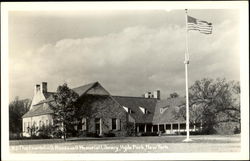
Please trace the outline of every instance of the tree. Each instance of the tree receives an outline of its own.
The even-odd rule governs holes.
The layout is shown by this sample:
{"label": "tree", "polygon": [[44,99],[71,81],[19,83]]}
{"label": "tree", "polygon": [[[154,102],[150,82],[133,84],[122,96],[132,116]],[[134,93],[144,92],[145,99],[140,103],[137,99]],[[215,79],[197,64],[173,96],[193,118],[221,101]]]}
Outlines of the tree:
{"label": "tree", "polygon": [[[217,79],[215,80],[211,79],[205,78],[196,82],[189,88],[190,112],[189,110],[190,116],[190,124],[197,123],[202,123],[203,129],[204,132],[210,134],[215,132],[215,127],[220,125],[222,123],[234,122],[235,123],[240,124],[240,89],[239,82],[232,81],[227,83],[226,79]],[[182,107],[176,115],[186,118],[186,108]]]}
{"label": "tree", "polygon": [[18,134],[22,132],[22,116],[28,111],[31,104],[31,100],[29,99],[20,100],[17,96],[14,100],[15,101],[10,102],[9,107],[9,127],[10,135],[12,133]]}
{"label": "tree", "polygon": [[170,94],[170,98],[174,98],[179,97],[178,93],[175,92]]}
{"label": "tree", "polygon": [[55,105],[51,107],[54,112],[53,115],[53,119],[54,127],[59,131],[62,133],[64,140],[66,140],[67,134],[69,129],[71,128],[74,121],[75,116],[77,116],[78,108],[80,106],[77,106],[77,100],[79,97],[80,96],[71,89],[70,90],[65,82],[64,84],[58,87],[57,90],[56,94],[53,96],[55,101]]}

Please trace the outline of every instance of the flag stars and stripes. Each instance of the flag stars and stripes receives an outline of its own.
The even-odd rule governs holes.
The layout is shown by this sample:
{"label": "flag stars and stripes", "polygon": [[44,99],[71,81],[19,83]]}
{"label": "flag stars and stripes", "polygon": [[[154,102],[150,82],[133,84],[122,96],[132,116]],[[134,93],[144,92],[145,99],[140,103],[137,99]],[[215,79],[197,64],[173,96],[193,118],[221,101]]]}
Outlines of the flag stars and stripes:
{"label": "flag stars and stripes", "polygon": [[188,32],[190,30],[196,30],[201,32],[199,33],[208,34],[212,34],[212,23],[210,23],[206,21],[200,20],[190,16],[187,16],[187,28]]}

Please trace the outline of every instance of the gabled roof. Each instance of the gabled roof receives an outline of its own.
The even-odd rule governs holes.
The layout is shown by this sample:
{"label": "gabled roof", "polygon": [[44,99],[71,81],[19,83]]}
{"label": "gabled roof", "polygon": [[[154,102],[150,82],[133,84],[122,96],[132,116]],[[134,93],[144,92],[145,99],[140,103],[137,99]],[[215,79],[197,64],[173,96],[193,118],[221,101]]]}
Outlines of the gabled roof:
{"label": "gabled roof", "polygon": [[[111,96],[122,106],[124,106],[131,109],[132,113],[130,115],[134,118],[136,123],[152,123],[155,110],[155,106],[156,106],[157,99],[153,98],[134,97],[120,96]],[[150,112],[146,114],[145,114],[141,111],[139,107],[142,107],[148,110]]]}
{"label": "gabled roof", "polygon": [[78,87],[71,89],[74,91],[80,96],[84,94],[89,90],[96,84],[99,82],[94,82],[92,83],[91,83]]}
{"label": "gabled roof", "polygon": [[169,123],[180,122],[185,122],[185,119],[183,118],[179,118],[177,119],[174,115],[174,111],[178,111],[180,107],[180,106],[185,105],[185,98],[183,97],[178,97],[176,98],[169,98],[165,100],[158,100],[157,103],[154,114],[153,120],[153,124]]}
{"label": "gabled roof", "polygon": [[[170,98],[165,100],[159,100],[155,98],[134,97],[122,96],[110,96],[122,106],[126,107],[131,109],[132,113],[128,114],[134,118],[136,123],[147,123],[160,124],[164,123],[185,122],[184,118],[177,119],[173,116],[173,112],[181,106],[185,104],[185,98],[181,97],[174,98]],[[33,106],[33,108],[24,115],[23,114],[23,118],[48,114],[52,114],[51,106],[54,106],[55,103],[53,97],[54,92],[45,92],[44,95],[46,99]],[[75,88],[72,89],[81,96],[85,94],[92,95],[110,95],[100,84],[99,82],[92,83]],[[148,113],[144,113],[139,107],[147,109]]]}
{"label": "gabled roof", "polygon": [[[26,117],[38,116],[39,115],[50,114],[54,112],[50,109],[50,106],[54,104],[54,100],[53,95],[57,93],[55,92],[46,92],[44,93],[43,93],[46,99],[41,101],[35,105],[33,105],[33,108],[27,112],[27,113],[22,116],[23,118]],[[71,89],[74,90],[79,96],[83,96],[81,95],[85,94],[93,88],[95,88],[98,84],[106,93],[110,94],[97,82],[95,82],[75,88]],[[92,92],[92,94],[96,91]]]}
{"label": "gabled roof", "polygon": [[53,109],[52,111],[50,107],[53,106],[53,101],[50,102],[42,103],[41,103],[34,105],[33,104],[33,108],[27,112],[27,113],[22,116],[22,118],[29,117],[37,116],[42,115],[49,114],[53,113]]}
{"label": "gabled roof", "polygon": [[53,98],[53,95],[57,93],[55,92],[46,92],[44,93],[43,93],[45,97],[45,99],[49,99]]}

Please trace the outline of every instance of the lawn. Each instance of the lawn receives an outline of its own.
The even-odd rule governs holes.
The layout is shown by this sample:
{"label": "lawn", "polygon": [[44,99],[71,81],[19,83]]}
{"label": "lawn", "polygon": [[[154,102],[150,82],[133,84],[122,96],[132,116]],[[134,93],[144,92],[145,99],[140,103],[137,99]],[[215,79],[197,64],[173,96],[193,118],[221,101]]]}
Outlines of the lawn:
{"label": "lawn", "polygon": [[61,139],[54,139],[32,140],[20,140],[10,141],[10,152],[19,153],[57,153],[143,153],[148,152],[161,153],[184,152],[240,152],[240,135],[230,135],[226,136],[214,135],[196,136],[191,136],[192,142],[187,143],[183,142],[186,136],[163,136],[141,137],[120,137],[98,138],[71,138],[65,142]]}

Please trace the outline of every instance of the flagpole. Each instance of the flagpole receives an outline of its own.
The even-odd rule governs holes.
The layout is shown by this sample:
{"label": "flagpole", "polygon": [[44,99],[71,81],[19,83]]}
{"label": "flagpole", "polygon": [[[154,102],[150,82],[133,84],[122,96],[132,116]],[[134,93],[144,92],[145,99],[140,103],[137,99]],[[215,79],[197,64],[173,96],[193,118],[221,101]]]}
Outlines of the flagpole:
{"label": "flagpole", "polygon": [[187,136],[186,134],[186,139],[182,141],[187,142],[192,141],[189,137],[189,99],[188,84],[188,68],[189,60],[188,45],[188,24],[187,9],[185,9],[186,17],[186,45],[185,60],[184,62],[185,66],[185,76],[186,92],[186,130]]}

